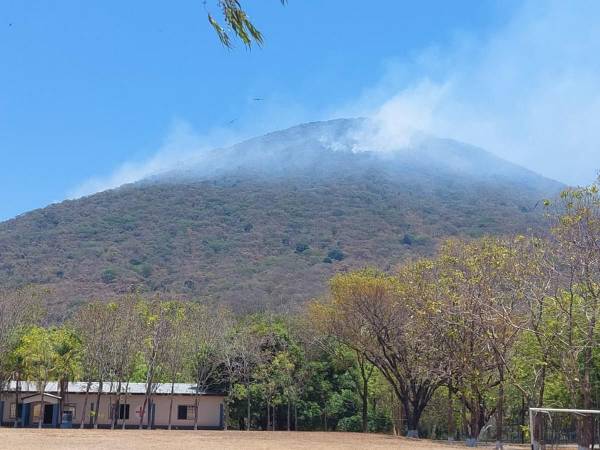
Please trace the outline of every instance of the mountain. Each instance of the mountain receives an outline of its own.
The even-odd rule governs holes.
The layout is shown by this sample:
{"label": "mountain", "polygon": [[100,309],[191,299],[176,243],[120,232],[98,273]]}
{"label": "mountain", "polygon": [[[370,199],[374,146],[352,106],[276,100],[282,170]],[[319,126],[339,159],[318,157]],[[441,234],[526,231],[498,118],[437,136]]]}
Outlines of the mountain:
{"label": "mountain", "polygon": [[167,293],[177,298],[207,298],[230,305],[239,312],[295,306],[324,292],[328,278],[337,271],[370,265],[389,270],[404,259],[433,253],[439,240],[451,236],[473,237],[542,229],[545,225],[538,202],[562,189],[562,185],[465,143],[421,135],[404,147],[380,152],[377,140],[368,140],[371,123],[364,119],[343,119],[302,125],[201,154],[174,170],[120,188],[36,210],[0,224],[0,283],[5,289],[33,283],[51,288],[49,309],[58,320],[83,301],[134,291]]}

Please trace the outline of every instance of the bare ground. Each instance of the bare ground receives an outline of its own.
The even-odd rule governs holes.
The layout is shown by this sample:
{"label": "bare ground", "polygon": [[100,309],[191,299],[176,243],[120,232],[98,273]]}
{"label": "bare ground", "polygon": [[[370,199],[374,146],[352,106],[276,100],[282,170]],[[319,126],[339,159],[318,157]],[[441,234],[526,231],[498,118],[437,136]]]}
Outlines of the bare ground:
{"label": "bare ground", "polygon": [[332,432],[258,432],[218,431],[116,430],[104,430],[18,429],[0,428],[0,448],[65,450],[76,449],[105,449],[109,450],[128,449],[255,449],[265,450],[284,449],[336,450],[367,449],[377,450],[382,449],[406,450],[411,449],[447,449],[466,448],[461,445],[451,445],[424,440],[417,440],[395,437],[387,435]]}

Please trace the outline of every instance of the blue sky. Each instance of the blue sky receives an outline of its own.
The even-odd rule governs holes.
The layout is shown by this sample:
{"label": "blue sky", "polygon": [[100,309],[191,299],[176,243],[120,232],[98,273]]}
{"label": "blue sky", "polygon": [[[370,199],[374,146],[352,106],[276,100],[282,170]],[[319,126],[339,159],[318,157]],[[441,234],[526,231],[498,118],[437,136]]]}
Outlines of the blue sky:
{"label": "blue sky", "polygon": [[[509,74],[500,85],[490,87],[489,74],[505,53],[511,54],[511,38],[518,45],[523,29],[530,30],[533,19],[546,14],[547,8],[511,0],[427,1],[291,0],[285,8],[275,0],[250,0],[242,1],[267,40],[264,48],[247,51],[239,43],[234,50],[224,50],[208,26],[202,0],[160,1],[7,0],[0,3],[0,220],[70,197],[88,183],[151,160],[183,129],[183,134],[198,145],[210,145],[310,120],[370,112],[394,121],[399,111],[416,117],[414,125],[436,131],[463,130],[455,136],[483,145],[517,148],[524,142],[528,130],[501,129],[479,134],[453,125],[447,118],[457,116],[456,107],[464,96],[470,108],[460,108],[465,122],[471,117],[480,117],[481,97],[465,88],[472,85],[488,93],[497,89],[512,90],[519,77],[553,77],[553,66],[541,73]],[[575,81],[585,74],[590,85],[595,85],[596,67],[587,67],[586,55],[574,55]],[[501,123],[506,115],[505,92],[497,92],[498,101],[488,98],[495,109],[486,124],[475,127],[486,131],[490,121]],[[502,155],[535,169],[535,159],[529,160],[516,151]],[[582,19],[590,29],[598,24],[597,7],[591,20],[574,14],[571,25]],[[553,14],[548,14],[547,28],[556,29],[552,21],[564,15],[558,2]],[[571,55],[578,41],[556,46]],[[511,135],[518,144],[501,143],[496,136]],[[540,171],[553,177],[552,164]],[[572,179],[578,181],[593,178],[587,173]],[[562,97],[572,98],[568,85]],[[523,108],[529,118],[535,108]],[[543,62],[554,58],[551,54],[542,56]],[[588,41],[597,36],[580,35]]]}

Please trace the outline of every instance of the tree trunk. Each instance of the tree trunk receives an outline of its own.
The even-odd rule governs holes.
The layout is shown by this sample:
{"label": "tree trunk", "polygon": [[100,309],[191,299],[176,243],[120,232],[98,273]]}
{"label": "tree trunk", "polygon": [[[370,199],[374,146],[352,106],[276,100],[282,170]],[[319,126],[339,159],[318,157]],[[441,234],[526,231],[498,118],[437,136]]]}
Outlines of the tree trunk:
{"label": "tree trunk", "polygon": [[93,422],[93,428],[96,429],[98,428],[98,422],[100,407],[101,398],[103,387],[103,383],[101,380],[99,383],[96,399],[95,412]]}
{"label": "tree trunk", "polygon": [[149,402],[151,394],[152,385],[153,379],[153,368],[148,368],[149,371],[146,380],[146,390],[143,404],[141,414],[140,413],[139,430],[143,429],[143,425],[144,419],[146,415],[146,408],[149,407]]}
{"label": "tree trunk", "polygon": [[287,431],[291,431],[291,406],[290,401],[288,398],[287,407]]}
{"label": "tree trunk", "polygon": [[20,391],[20,372],[17,372],[16,384],[15,391],[15,401],[16,407],[15,416],[14,428],[17,428],[20,420],[20,414],[18,414],[19,397]]}
{"label": "tree trunk", "polygon": [[448,441],[454,441],[455,437],[455,424],[453,402],[452,388],[449,383],[448,392],[448,403],[447,416],[448,438],[447,436]]}
{"label": "tree trunk", "polygon": [[118,381],[116,397],[116,401],[112,409],[113,411],[111,423],[111,430],[114,430],[118,423],[120,413],[121,397],[121,381]]}
{"label": "tree trunk", "polygon": [[503,427],[504,405],[504,372],[501,368],[499,371],[499,380],[498,395],[496,411],[496,450],[503,450]]}
{"label": "tree trunk", "polygon": [[[125,393],[124,400],[124,404],[127,405],[129,390],[129,381],[127,381],[125,387]],[[126,420],[125,415],[122,420],[121,428],[124,430],[126,427]]]}
{"label": "tree trunk", "polygon": [[361,399],[362,401],[362,432],[367,434],[368,430],[368,380],[363,375],[363,382]]}
{"label": "tree trunk", "polygon": [[276,407],[274,404],[272,407],[272,431],[275,431],[276,429]]}
{"label": "tree trunk", "polygon": [[399,437],[402,433],[402,405],[392,393],[391,396],[392,412],[392,416],[393,434]]}
{"label": "tree trunk", "polygon": [[541,450],[546,448],[544,436],[544,430],[545,414],[535,414],[530,411],[530,425],[532,436],[531,435],[532,445],[531,444],[532,450]]}
{"label": "tree trunk", "polygon": [[521,414],[521,422],[520,420],[521,430],[520,432],[521,436],[521,444],[524,444],[525,440],[525,425],[526,427],[525,419],[526,409],[525,396],[523,393],[522,397]]}
{"label": "tree trunk", "polygon": [[172,380],[171,387],[170,400],[169,413],[168,426],[168,430],[172,430],[172,413],[174,398],[174,380]]}
{"label": "tree trunk", "polygon": [[148,405],[147,420],[146,429],[153,429],[153,422],[152,417],[155,412],[154,410],[155,406],[152,401],[153,397],[153,395],[151,391],[148,400]]}
{"label": "tree trunk", "polygon": [[41,429],[42,427],[44,415],[45,403],[44,388],[42,388],[41,397],[41,407],[40,416],[38,422],[38,428]]}
{"label": "tree trunk", "polygon": [[229,399],[230,394],[228,391],[227,395],[224,400],[223,405],[224,410],[223,415],[223,430],[226,431],[228,430],[229,414],[229,403],[228,399]]}
{"label": "tree trunk", "polygon": [[478,439],[479,432],[478,419],[478,415],[475,411],[471,411],[471,414],[469,423],[467,443],[467,447],[476,447]]}
{"label": "tree trunk", "polygon": [[138,429],[141,430],[143,429],[143,421],[145,416],[145,412],[147,405],[147,397],[145,397],[142,405],[141,410],[140,419],[138,425]]}
{"label": "tree trunk", "polygon": [[477,396],[473,401],[471,405],[470,412],[470,416],[468,433],[467,446],[472,447],[476,447],[479,439],[479,435],[481,431],[485,425],[484,411],[481,405],[483,401],[482,396]]}
{"label": "tree trunk", "polygon": [[150,358],[146,378],[146,391],[139,424],[139,430],[143,429],[143,423],[146,412],[146,407],[148,406],[151,393],[152,385],[154,380],[154,376],[156,353],[156,351],[153,347],[152,355]]}
{"label": "tree trunk", "polygon": [[247,415],[246,430],[249,431],[250,431],[251,425],[251,399],[249,390],[248,389],[247,396]]}
{"label": "tree trunk", "polygon": [[63,416],[65,398],[67,393],[68,382],[65,381],[62,377],[59,381],[59,398],[60,396],[59,403],[58,424],[62,424],[62,414]]}
{"label": "tree trunk", "polygon": [[80,425],[80,429],[83,429],[85,425],[86,414],[87,403],[88,405],[89,394],[91,383],[89,380],[86,387],[85,397],[84,398],[84,403],[82,411],[82,415]]}
{"label": "tree trunk", "polygon": [[[581,390],[583,402],[583,409],[589,410],[592,409],[591,369],[592,359],[592,350],[589,345],[584,352],[584,362],[583,379],[581,385]],[[587,449],[591,447],[593,440],[593,417],[590,415],[580,417],[577,421],[577,441],[579,449]]]}
{"label": "tree trunk", "polygon": [[407,425],[407,437],[414,438],[419,438],[418,427],[420,419],[420,411],[415,407],[411,407],[410,401],[407,398],[400,402],[403,404],[404,410],[406,415]]}
{"label": "tree trunk", "polygon": [[297,403],[294,403],[294,431],[298,431],[298,422],[297,407]]}
{"label": "tree trunk", "polygon": [[538,396],[537,407],[542,407],[544,403],[545,386],[546,370],[546,365],[543,365],[541,370],[540,381],[540,387]]}
{"label": "tree trunk", "polygon": [[198,392],[197,390],[195,398],[194,411],[195,416],[194,417],[194,430],[198,430],[198,419],[199,405],[199,401]]}
{"label": "tree trunk", "polygon": [[267,432],[269,430],[270,422],[270,405],[268,401],[267,402],[267,419],[266,428]]}

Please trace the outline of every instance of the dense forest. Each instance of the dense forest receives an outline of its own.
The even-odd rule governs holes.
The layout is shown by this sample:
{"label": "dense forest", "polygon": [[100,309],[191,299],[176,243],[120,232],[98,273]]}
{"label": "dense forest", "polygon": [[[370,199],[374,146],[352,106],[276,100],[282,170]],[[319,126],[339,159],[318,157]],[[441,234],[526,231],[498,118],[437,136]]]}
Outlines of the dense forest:
{"label": "dense forest", "polygon": [[[227,424],[233,428],[263,430],[341,430],[386,432],[433,438],[509,441],[525,441],[531,432],[542,441],[543,418],[530,431],[527,408],[537,406],[600,408],[599,349],[600,339],[600,198],[597,184],[587,188],[567,189],[555,200],[546,202],[545,209],[551,232],[538,237],[521,235],[447,240],[433,257],[414,259],[387,273],[370,268],[339,273],[330,280],[328,293],[293,314],[240,314],[208,301],[185,302],[134,294],[82,306],[61,326],[44,325],[43,290],[33,288],[3,292],[0,304],[0,381],[31,380],[42,388],[50,380],[77,380],[113,383],[139,380],[148,384],[148,399],[156,382],[187,382],[195,384],[198,396],[215,388],[227,392]],[[587,448],[593,438],[593,423],[584,415],[574,424],[579,444]]]}

